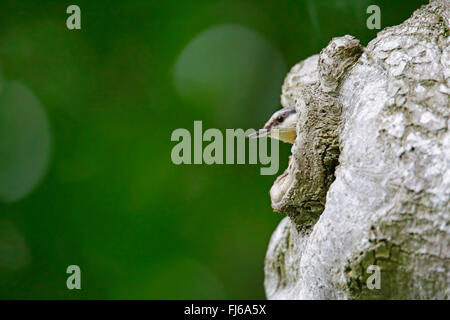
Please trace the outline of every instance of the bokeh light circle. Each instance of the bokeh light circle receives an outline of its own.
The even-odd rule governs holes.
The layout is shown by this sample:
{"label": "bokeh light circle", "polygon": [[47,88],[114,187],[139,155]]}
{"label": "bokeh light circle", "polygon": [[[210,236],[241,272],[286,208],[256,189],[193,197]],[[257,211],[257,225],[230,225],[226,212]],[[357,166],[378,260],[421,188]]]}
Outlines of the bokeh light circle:
{"label": "bokeh light circle", "polygon": [[7,220],[0,220],[0,271],[14,271],[22,268],[27,265],[30,261],[30,255],[28,247],[24,238],[20,231],[16,227],[11,221]]}
{"label": "bokeh light circle", "polygon": [[283,78],[286,73],[286,66],[278,49],[258,33],[240,25],[222,25],[212,27],[201,33],[189,42],[176,61],[174,72],[174,84],[177,92],[187,106],[194,107],[205,113],[213,113],[216,119],[225,124],[233,123],[235,125],[256,125],[255,118],[261,122],[280,104],[279,100]]}
{"label": "bokeh light circle", "polygon": [[18,201],[32,191],[42,178],[48,165],[50,149],[50,132],[48,120],[45,112],[35,95],[25,86],[18,82],[10,82],[4,81],[0,93],[0,201],[7,203]]}

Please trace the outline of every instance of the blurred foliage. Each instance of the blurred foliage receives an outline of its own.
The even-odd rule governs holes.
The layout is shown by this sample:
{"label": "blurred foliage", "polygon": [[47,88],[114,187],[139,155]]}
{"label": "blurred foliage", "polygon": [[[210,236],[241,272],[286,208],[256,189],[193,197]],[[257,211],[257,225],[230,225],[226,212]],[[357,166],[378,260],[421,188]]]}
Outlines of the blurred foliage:
{"label": "blurred foliage", "polygon": [[[174,165],[171,161],[171,132],[178,127],[193,130],[193,120],[203,120],[203,128],[258,128],[279,106],[279,96],[284,75],[298,61],[318,52],[335,36],[354,34],[365,46],[378,32],[366,29],[367,5],[376,4],[381,7],[382,28],[400,23],[425,1],[312,0],[304,1],[190,1],[75,1],[82,11],[82,30],[70,32],[65,25],[68,1],[2,0],[0,6],[0,149],[0,178],[17,174],[16,184],[23,184],[21,192],[35,183],[29,179],[43,176],[37,185],[20,199],[0,197],[0,298],[85,299],[171,298],[252,299],[264,298],[263,281],[264,256],[271,234],[283,215],[272,213],[268,191],[276,176],[260,176],[258,165]],[[66,289],[66,267],[72,264],[80,265],[82,272],[82,291]],[[286,167],[290,146],[282,144],[280,172]],[[38,150],[48,151],[48,166],[41,161],[47,157]],[[12,82],[17,89],[14,96],[8,89]],[[27,112],[26,101],[32,101],[32,110]],[[12,181],[4,179],[0,184],[1,188]]]}

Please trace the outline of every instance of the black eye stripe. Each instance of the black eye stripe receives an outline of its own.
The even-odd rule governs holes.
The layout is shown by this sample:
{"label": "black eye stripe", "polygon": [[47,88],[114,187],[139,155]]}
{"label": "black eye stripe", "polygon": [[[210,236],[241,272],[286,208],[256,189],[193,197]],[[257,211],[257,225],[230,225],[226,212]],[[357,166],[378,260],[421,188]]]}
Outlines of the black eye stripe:
{"label": "black eye stripe", "polygon": [[284,121],[291,115],[296,113],[296,111],[295,107],[288,107],[283,109],[277,117],[273,118],[273,119],[270,124],[272,126],[279,124],[280,124]]}

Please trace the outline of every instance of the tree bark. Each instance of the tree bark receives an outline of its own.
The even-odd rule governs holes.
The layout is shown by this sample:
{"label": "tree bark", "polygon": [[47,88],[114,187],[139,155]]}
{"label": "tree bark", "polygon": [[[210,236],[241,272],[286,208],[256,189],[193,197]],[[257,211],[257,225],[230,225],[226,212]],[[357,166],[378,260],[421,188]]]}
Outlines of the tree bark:
{"label": "tree bark", "polygon": [[[450,272],[450,141],[449,124],[450,64],[449,31],[450,1],[436,0],[419,9],[404,23],[382,31],[363,49],[358,40],[350,36],[335,38],[320,53],[301,62],[292,68],[283,85],[281,100],[283,107],[295,105],[299,116],[297,134],[288,168],[275,182],[270,193],[273,210],[287,214],[272,236],[265,261],[265,288],[268,299],[448,299]],[[370,287],[374,272],[371,265],[380,271],[380,289]]]}

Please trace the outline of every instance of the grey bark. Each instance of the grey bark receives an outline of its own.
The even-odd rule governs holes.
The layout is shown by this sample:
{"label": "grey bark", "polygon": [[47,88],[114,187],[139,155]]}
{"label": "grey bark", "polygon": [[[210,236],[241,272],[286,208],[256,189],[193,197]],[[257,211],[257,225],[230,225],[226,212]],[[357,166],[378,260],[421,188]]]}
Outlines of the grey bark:
{"label": "grey bark", "polygon": [[[445,0],[436,0],[418,10],[404,23],[384,30],[363,49],[352,36],[336,38],[319,54],[306,59],[292,68],[283,85],[281,100],[283,107],[295,105],[299,116],[297,134],[288,168],[275,182],[270,193],[273,210],[287,214],[272,235],[265,261],[265,288],[268,299],[372,299],[376,298],[423,299],[448,299],[450,291],[450,142],[449,121],[450,67],[449,29],[450,3]],[[369,289],[373,276],[371,264],[380,268],[380,289]]]}

